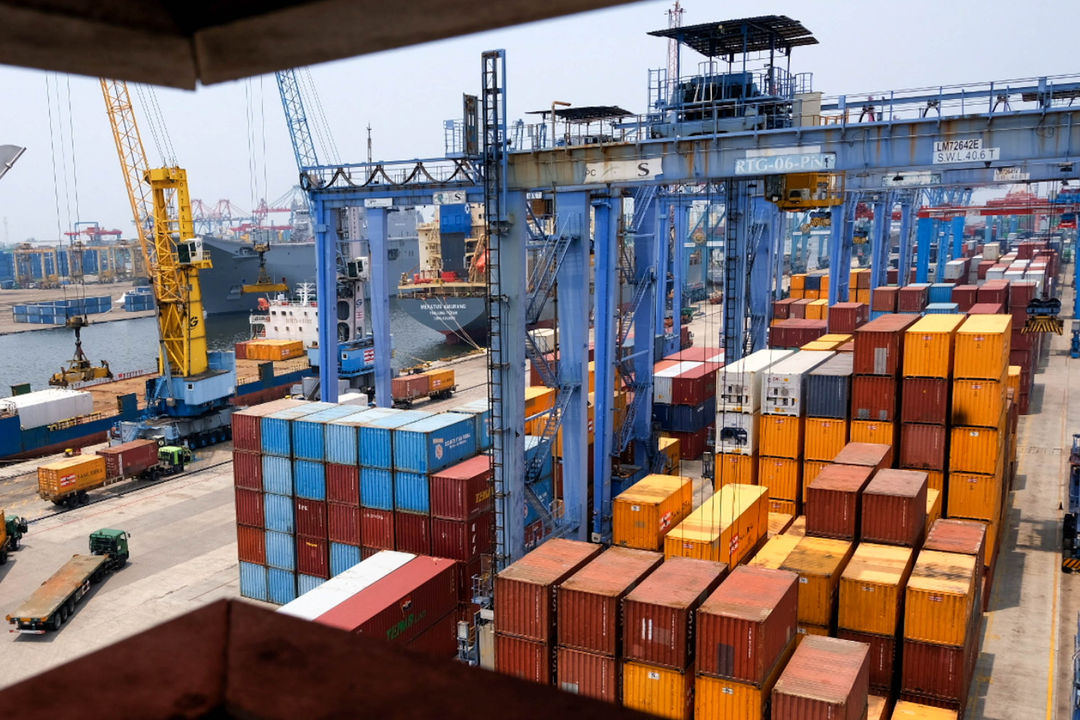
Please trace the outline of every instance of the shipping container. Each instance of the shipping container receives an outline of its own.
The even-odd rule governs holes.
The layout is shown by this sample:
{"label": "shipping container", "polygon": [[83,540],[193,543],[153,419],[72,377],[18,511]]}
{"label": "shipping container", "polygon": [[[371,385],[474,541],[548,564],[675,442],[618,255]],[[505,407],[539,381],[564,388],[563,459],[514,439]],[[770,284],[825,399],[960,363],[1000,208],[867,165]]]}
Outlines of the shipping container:
{"label": "shipping container", "polygon": [[301,459],[322,462],[326,460],[327,437],[326,427],[329,422],[349,417],[364,412],[354,406],[334,405],[329,408],[298,418],[291,423],[291,441],[294,459]]}
{"label": "shipping container", "polygon": [[903,697],[911,693],[923,696],[922,701],[940,703],[944,700],[954,700],[953,708],[961,708],[966,704],[977,653],[977,643],[967,647],[959,647],[912,641],[905,638],[901,652],[902,669],[900,686]]}
{"label": "shipping container", "polygon": [[261,528],[265,528],[264,494],[258,491],[241,488],[235,488],[235,496],[236,518],[238,524]]}
{"label": "shipping container", "polygon": [[328,538],[327,517],[327,504],[322,501],[310,500],[297,497],[295,501],[295,518],[296,534],[316,538]]}
{"label": "shipping container", "polygon": [[278,612],[307,620],[314,620],[330,611],[358,593],[414,559],[415,555],[385,550],[335,576],[322,585],[314,592],[306,594],[278,610]]}
{"label": "shipping container", "polygon": [[899,287],[893,286],[880,286],[872,289],[872,301],[871,308],[874,313],[894,313],[896,309]]}
{"label": "shipping container", "polygon": [[455,406],[454,411],[460,413],[472,415],[476,426],[477,447],[479,451],[485,451],[490,449],[492,445],[491,432],[491,408],[489,402],[486,398]]}
{"label": "shipping container", "polygon": [[694,706],[694,720],[769,720],[769,712],[772,690],[797,645],[794,636],[774,665],[766,680],[761,683],[750,683],[740,682],[727,678],[712,677],[698,674],[695,681]]}
{"label": "shipping container", "polygon": [[360,516],[363,547],[384,550],[395,550],[395,513],[391,510],[385,510],[362,507]]}
{"label": "shipping container", "polygon": [[621,700],[624,707],[672,720],[690,720],[693,716],[693,700],[695,679],[693,668],[675,669],[626,660],[622,665],[622,691]]}
{"label": "shipping container", "polygon": [[667,532],[683,520],[691,512],[693,501],[693,482],[690,477],[666,475],[648,475],[614,498],[612,503],[613,523],[612,541],[615,545],[656,551],[663,550],[663,539]]}
{"label": "shipping container", "polygon": [[714,463],[715,475],[714,490],[729,484],[757,484],[758,455],[754,454],[720,453],[714,456]]}
{"label": "shipping container", "polygon": [[976,315],[968,317],[960,327],[956,334],[955,347],[954,376],[958,378],[999,380],[1009,362],[1012,321],[1011,315]]}
{"label": "shipping container", "polygon": [[899,464],[905,468],[933,470],[944,470],[946,465],[946,447],[949,437],[948,429],[945,425],[909,423],[903,423],[901,427],[899,457]]}
{"label": "shipping container", "polygon": [[494,532],[493,524],[494,518],[492,511],[476,516],[469,520],[451,520],[432,517],[431,522],[431,553],[436,556],[449,558],[468,563],[491,551]]}
{"label": "shipping container", "polygon": [[612,703],[617,703],[620,696],[620,675],[619,661],[613,657],[559,646],[557,650],[557,685],[562,691]]}
{"label": "shipping container", "polygon": [[864,466],[842,465],[833,464],[824,468],[808,488],[805,502],[807,534],[822,537],[828,537],[846,540],[857,540],[860,527],[861,493],[868,483],[874,470]]}
{"label": "shipping container", "polygon": [[897,379],[893,376],[885,375],[855,375],[852,380],[851,405],[851,415],[853,419],[891,422],[896,419],[899,396]]}
{"label": "shipping container", "polygon": [[768,523],[768,497],[766,487],[733,484],[722,487],[666,535],[664,547],[666,557],[688,557],[725,563],[733,567],[752,551],[766,535]]}
{"label": "shipping container", "polygon": [[430,389],[430,381],[426,374],[416,373],[418,374],[407,374],[394,377],[391,380],[391,394],[394,400],[412,400],[418,398],[427,396]]}
{"label": "shipping container", "polygon": [[899,628],[906,583],[914,562],[914,550],[911,548],[862,542],[855,550],[842,574],[839,587],[838,626],[849,630],[880,635],[895,635]]}
{"label": "shipping container", "polygon": [[801,486],[801,461],[787,458],[761,457],[759,464],[758,479],[758,484],[768,489],[770,500],[777,499],[798,502],[801,498],[800,494]]}
{"label": "shipping container", "polygon": [[770,511],[769,515],[768,538],[784,533],[790,527],[794,520],[794,514],[777,513]]}
{"label": "shipping container", "polygon": [[[693,367],[685,367],[685,362],[680,364],[684,369],[670,377],[671,393],[669,402],[678,405],[699,405],[716,396],[716,375],[722,364],[717,363],[693,363]],[[665,402],[664,400],[655,400],[657,384],[654,376],[654,401]]]}
{"label": "shipping container", "polygon": [[542,685],[552,685],[552,673],[554,662],[552,646],[547,643],[495,632],[495,670],[500,673]]}
{"label": "shipping container", "polygon": [[863,541],[918,547],[926,526],[928,479],[924,471],[885,469],[876,472],[862,493],[861,537]]}
{"label": "shipping container", "polygon": [[275,604],[284,605],[296,599],[297,595],[296,573],[292,570],[270,567],[267,573],[268,601]]}
{"label": "shipping container", "polygon": [[158,463],[158,445],[156,441],[145,439],[138,439],[129,442],[97,450],[96,454],[105,458],[106,466],[106,477],[111,479],[120,478],[132,478],[139,477],[156,467]]}
{"label": "shipping container", "polygon": [[804,418],[784,415],[762,415],[760,419],[760,426],[761,438],[759,448],[760,454],[776,457],[785,457],[797,459],[801,456],[803,441]]}
{"label": "shipping container", "polygon": [[377,468],[389,470],[394,468],[393,430],[432,416],[432,413],[416,410],[397,410],[370,420],[365,419],[358,429],[358,462],[362,468]]}
{"label": "shipping container", "polygon": [[957,712],[946,708],[942,708],[904,700],[899,700],[894,708],[890,720],[957,720]]}
{"label": "shipping container", "polygon": [[601,545],[561,539],[554,539],[546,542],[500,572],[495,579],[494,624],[497,632],[544,642],[553,640],[554,627],[555,587],[591,560],[604,549]]}
{"label": "shipping container", "polygon": [[991,555],[986,552],[987,542],[987,527],[985,523],[972,520],[951,519],[939,519],[931,525],[924,544],[924,549],[945,552],[970,555],[976,559],[976,571],[988,564]]}
{"label": "shipping container", "polygon": [[926,315],[905,332],[903,374],[908,376],[949,378],[951,374],[955,338],[958,329],[965,319],[964,315],[956,314]]}
{"label": "shipping container", "polygon": [[295,540],[297,557],[297,573],[325,579],[330,578],[329,565],[329,541],[324,538],[297,536]]}
{"label": "shipping container", "polygon": [[305,405],[305,401],[289,399],[280,399],[274,401],[238,410],[231,415],[232,433],[233,449],[254,452],[262,451],[261,440],[261,419],[282,410],[299,407]]}
{"label": "shipping container", "polygon": [[394,544],[396,550],[423,555],[431,555],[431,515],[405,512],[394,512]]}
{"label": "shipping container", "polygon": [[941,645],[963,646],[967,637],[968,621],[973,608],[975,589],[975,558],[969,555],[923,550],[919,555],[909,578],[905,600],[904,625],[904,639]]}
{"label": "shipping container", "polygon": [[349,466],[357,466],[359,461],[358,449],[359,445],[359,427],[365,423],[380,417],[386,417],[399,411],[392,408],[372,408],[366,409],[354,406],[354,413],[346,416],[331,420],[325,425],[325,450],[327,462]]}
{"label": "shipping container", "polygon": [[763,373],[761,407],[762,413],[797,416],[805,415],[805,398],[806,376],[816,368],[833,357],[834,353],[829,352],[799,351],[773,364]]}
{"label": "shipping container", "polygon": [[777,513],[788,514],[796,514],[798,507],[798,503],[792,500],[772,499],[770,498],[768,502],[768,508],[769,514]]}
{"label": "shipping container", "polygon": [[260,565],[266,565],[265,531],[260,528],[237,525],[237,535],[238,559],[242,565],[246,563],[252,563]]}
{"label": "shipping container", "polygon": [[292,497],[273,494],[265,494],[263,499],[264,521],[261,526],[273,531],[291,534],[295,534],[295,520],[294,501]]}
{"label": "shipping container", "polygon": [[429,475],[402,471],[394,471],[394,506],[397,511],[424,514],[430,514],[430,480]]}
{"label": "shipping container", "polygon": [[949,457],[949,473],[964,472],[987,474],[995,474],[1000,471],[1003,462],[1005,433],[1001,428],[1004,424],[1002,419],[1001,424],[996,428],[958,426],[951,429]]}
{"label": "shipping container", "polygon": [[253,452],[233,450],[233,471],[234,483],[236,487],[259,491],[263,491],[262,466],[261,456]]}
{"label": "shipping container", "polygon": [[839,353],[810,372],[806,377],[806,414],[810,417],[843,419],[848,417],[851,404],[851,389],[853,370],[853,353]]}
{"label": "shipping container", "polygon": [[854,543],[841,540],[808,536],[803,538],[782,565],[782,569],[796,573],[799,577],[798,608],[798,623],[831,626],[840,577],[855,547]]}
{"label": "shipping container", "polygon": [[926,531],[928,535],[934,522],[942,517],[942,503],[943,491],[928,486],[927,495]]}
{"label": "shipping container", "polygon": [[267,530],[265,534],[266,548],[266,557],[267,565],[273,568],[294,572],[296,568],[296,557],[295,536],[285,533]]}
{"label": "shipping container", "polygon": [[829,333],[851,333],[869,320],[869,305],[861,302],[839,302],[829,307],[828,315]]}
{"label": "shipping container", "polygon": [[796,575],[791,572],[755,567],[741,566],[734,569],[727,578],[702,604],[697,614],[696,670],[699,674],[727,678],[754,684],[765,682],[776,663],[794,640],[799,590]]}
{"label": "shipping container", "polygon": [[780,534],[772,537],[765,544],[747,563],[751,566],[777,570],[782,567],[803,536],[799,535]]}
{"label": "shipping container", "polygon": [[293,483],[296,496],[316,500],[326,500],[326,486],[325,467],[324,463],[305,460],[293,460]]}
{"label": "shipping container", "polygon": [[855,330],[854,373],[870,375],[897,375],[902,361],[903,353],[904,334],[919,318],[913,315],[885,314]]}
{"label": "shipping container", "polygon": [[1004,488],[1002,473],[1000,471],[992,475],[961,472],[952,472],[950,476],[946,515],[951,518],[963,518],[983,520],[990,522],[998,520],[1001,516]]}
{"label": "shipping container", "polygon": [[72,494],[82,492],[102,486],[106,481],[106,459],[97,455],[77,455],[71,457],[67,457],[39,466],[37,471],[38,481],[38,493],[41,498],[47,500],[58,501]]}
{"label": "shipping container", "polygon": [[954,381],[951,420],[952,425],[993,427],[1000,421],[1006,407],[1006,394],[1007,388],[1004,375],[997,380],[975,379],[958,379]]}
{"label": "shipping container", "polygon": [[851,442],[868,443],[895,446],[896,442],[897,428],[896,423],[872,420],[852,420],[849,433]]}
{"label": "shipping container", "polygon": [[865,644],[869,647],[867,658],[869,669],[869,687],[872,692],[876,691],[886,695],[890,694],[894,684],[894,680],[900,669],[897,638],[896,634],[880,635],[851,630],[841,627],[836,634],[839,639]]}
{"label": "shipping container", "polygon": [[471,416],[457,413],[447,412],[421,419],[407,425],[397,427],[393,430],[394,470],[425,474],[433,473],[455,464],[476,454],[475,422]]}
{"label": "shipping container", "polygon": [[761,417],[758,412],[748,413],[729,411],[717,411],[715,426],[715,445],[717,453],[752,455],[758,453],[758,439]]}
{"label": "shipping container", "polygon": [[338,407],[330,403],[314,402],[305,402],[283,408],[260,418],[260,451],[265,454],[286,457],[292,457],[292,439],[291,426],[293,421],[311,414],[332,408]]}
{"label": "shipping container", "polygon": [[437,472],[431,478],[431,514],[436,517],[454,520],[467,520],[491,511],[493,507],[493,500],[491,460],[488,455],[478,455]]}
{"label": "shipping container", "polygon": [[868,647],[860,643],[826,637],[808,636],[799,644],[773,690],[771,715],[773,720],[815,720],[819,718],[835,718],[839,720],[860,720],[866,716],[869,678]]}
{"label": "shipping container", "polygon": [[922,423],[946,425],[949,415],[949,381],[943,378],[904,377],[902,381],[902,405],[901,418],[904,423]]}
{"label": "shipping container", "polygon": [[353,465],[344,465],[332,463],[327,463],[325,472],[326,476],[326,501],[359,507],[360,503],[360,491],[359,468]]}
{"label": "shipping container", "polygon": [[717,409],[731,411],[739,413],[756,411],[760,405],[762,375],[768,368],[792,354],[790,350],[764,349],[751,354],[720,369],[716,376]]}
{"label": "shipping container", "polygon": [[360,497],[362,506],[382,510],[392,510],[394,506],[394,475],[393,471],[381,468],[359,467]]}
{"label": "shipping container", "polygon": [[239,578],[240,592],[242,597],[268,602],[267,574],[268,568],[263,565],[241,561],[239,565],[240,580]]}
{"label": "shipping container", "polygon": [[726,568],[712,562],[682,558],[672,558],[662,564],[631,591],[623,600],[621,609],[624,624],[623,641],[623,654],[627,659],[678,670],[685,669],[693,660],[695,644],[694,631],[694,613],[706,597],[714,591],[726,574]]}
{"label": "shipping container", "polygon": [[288,496],[292,496],[294,492],[293,487],[293,471],[292,462],[286,457],[270,455],[262,455],[262,468],[263,488],[265,492]]}
{"label": "shipping container", "polygon": [[809,486],[825,467],[833,463],[829,461],[816,461],[808,460],[803,463],[802,496],[806,498],[806,491]]}
{"label": "shipping container", "polygon": [[361,508],[350,505],[345,505],[334,503],[327,503],[327,538],[332,542],[359,546],[363,545],[362,538]]}
{"label": "shipping container", "polygon": [[849,442],[837,455],[832,461],[837,464],[867,466],[879,470],[890,467],[892,463],[893,453],[891,446],[882,444]]}

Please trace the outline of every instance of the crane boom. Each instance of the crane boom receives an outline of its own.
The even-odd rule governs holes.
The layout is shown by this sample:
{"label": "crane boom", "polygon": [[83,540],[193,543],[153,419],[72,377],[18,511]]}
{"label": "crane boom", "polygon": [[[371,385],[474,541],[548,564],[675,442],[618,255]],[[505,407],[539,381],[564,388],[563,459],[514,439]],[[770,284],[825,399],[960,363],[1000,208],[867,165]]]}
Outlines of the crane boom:
{"label": "crane boom", "polygon": [[294,68],[276,72],[276,77],[284,111],[298,169],[302,174],[305,167],[317,166],[319,163],[310,127],[307,118],[300,89],[299,81]]}

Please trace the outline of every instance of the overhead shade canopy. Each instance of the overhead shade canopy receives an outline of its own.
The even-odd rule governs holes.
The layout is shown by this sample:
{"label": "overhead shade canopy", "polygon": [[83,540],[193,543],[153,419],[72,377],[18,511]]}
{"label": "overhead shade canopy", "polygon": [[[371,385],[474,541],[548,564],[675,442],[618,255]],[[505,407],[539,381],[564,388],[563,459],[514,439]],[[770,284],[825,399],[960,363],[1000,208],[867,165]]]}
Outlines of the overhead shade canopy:
{"label": "overhead shade canopy", "polygon": [[22,0],[17,3],[0,2],[0,63],[191,89],[198,83],[209,84],[390,49],[621,4],[629,0],[500,0],[478,4],[475,0],[407,0],[401,3],[376,0]]}
{"label": "overhead shade canopy", "polygon": [[789,51],[792,47],[817,44],[817,40],[800,22],[783,15],[767,15],[671,28],[649,32],[652,36],[672,38],[708,57],[714,57],[772,50]]}

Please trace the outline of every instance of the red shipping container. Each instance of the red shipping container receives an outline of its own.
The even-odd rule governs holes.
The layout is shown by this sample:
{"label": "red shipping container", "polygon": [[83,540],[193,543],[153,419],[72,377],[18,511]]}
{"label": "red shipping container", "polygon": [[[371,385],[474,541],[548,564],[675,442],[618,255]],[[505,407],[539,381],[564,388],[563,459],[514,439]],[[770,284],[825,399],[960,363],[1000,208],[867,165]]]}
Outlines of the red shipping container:
{"label": "red shipping container", "polygon": [[825,466],[807,488],[805,501],[806,531],[807,535],[849,540],[857,539],[860,527],[861,494],[874,471],[872,467],[830,464]]}
{"label": "red shipping container", "polygon": [[865,466],[878,470],[891,467],[893,458],[893,451],[890,445],[871,443],[849,442],[844,447],[836,456],[832,462],[839,464]]}
{"label": "red shipping container", "polygon": [[332,542],[358,546],[362,546],[362,534],[361,511],[359,507],[334,503],[327,503],[327,537]]}
{"label": "red shipping container", "polygon": [[236,515],[238,524],[261,528],[265,527],[263,492],[242,488],[235,488]]}
{"label": "red shipping container", "polygon": [[488,512],[466,521],[431,518],[431,554],[438,557],[444,557],[466,562],[471,562],[480,556],[491,552],[493,537],[493,512]]}
{"label": "red shipping container", "polygon": [[981,568],[989,564],[989,558],[985,557],[986,535],[987,524],[972,520],[954,519],[937,519],[932,525],[923,545],[923,549],[972,555],[977,559],[976,568]]}
{"label": "red shipping container", "polygon": [[950,411],[949,391],[950,383],[946,378],[932,378],[904,377],[902,381],[902,407],[901,418],[904,423],[924,423],[946,425]]}
{"label": "red shipping container", "polygon": [[977,279],[980,280],[985,280],[989,271],[996,263],[996,261],[990,260],[984,260],[979,263],[976,269]]}
{"label": "red shipping container", "polygon": [[816,635],[807,635],[799,644],[773,689],[771,716],[772,720],[815,720],[827,718],[838,720],[860,720],[866,717],[869,682],[869,648],[864,644]]}
{"label": "red shipping container", "polygon": [[546,686],[552,684],[552,671],[554,660],[550,644],[495,632],[495,666],[496,672]]}
{"label": "red shipping container", "polygon": [[968,312],[972,306],[977,303],[978,286],[974,285],[958,285],[953,288],[951,296],[953,302],[957,304],[960,312]]}
{"label": "red shipping container", "polygon": [[449,613],[455,612],[458,604],[457,563],[447,559],[427,557],[416,557],[317,618],[317,623],[397,644],[407,645]]}
{"label": "red shipping container", "polygon": [[[1010,350],[1010,359],[1009,364],[1021,366],[1024,370],[1030,370],[1033,366],[1033,352],[1029,349],[1018,349],[1014,348]],[[1024,386],[1022,381],[1022,391]]]}
{"label": "red shipping container", "polygon": [[158,463],[158,445],[156,441],[145,439],[138,439],[123,444],[107,447],[97,450],[96,454],[105,458],[106,464],[106,477],[110,479],[115,478],[136,478],[156,467]]}
{"label": "red shipping container", "polygon": [[667,560],[635,588],[623,599],[622,610],[624,621],[623,654],[626,659],[682,670],[692,662],[694,649],[693,628],[693,616],[698,606],[714,591],[726,574],[727,568],[717,563],[681,557],[674,557]]}
{"label": "red shipping container", "polygon": [[896,311],[897,300],[899,291],[899,286],[891,285],[877,287],[872,290],[872,311],[879,312],[892,313]]}
{"label": "red shipping container", "polygon": [[1009,290],[1010,298],[1010,307],[1024,309],[1032,299],[1036,298],[1036,283],[1032,281],[1011,281]]}
{"label": "red shipping container", "polygon": [[1009,294],[1008,285],[1007,281],[995,281],[989,280],[979,287],[977,298],[977,303],[995,303],[1000,304],[1004,307],[1008,306]]}
{"label": "red shipping container", "polygon": [[488,455],[479,455],[440,471],[432,475],[430,485],[430,506],[432,516],[454,520],[466,520],[491,511],[493,507],[493,498],[491,460]]}
{"label": "red shipping container", "polygon": [[463,601],[472,599],[474,594],[473,591],[473,577],[482,574],[484,567],[484,559],[479,557],[467,563],[463,563],[459,562],[459,595]]}
{"label": "red shipping container", "polygon": [[280,399],[234,412],[231,416],[233,450],[245,450],[258,453],[261,449],[261,418],[287,408],[302,406],[306,401],[287,399]]}
{"label": "red shipping container", "polygon": [[599,545],[557,538],[543,544],[500,572],[495,579],[494,596],[494,622],[496,632],[547,642],[552,639],[554,627],[555,588],[604,549]]}
{"label": "red shipping container", "polygon": [[621,635],[620,618],[620,605],[622,598],[663,562],[663,554],[655,552],[614,546],[609,548],[562,583],[557,590],[557,636],[560,647],[574,648],[613,657],[619,655]]}
{"label": "red shipping container", "polygon": [[1025,307],[1010,307],[1007,312],[1012,316],[1014,335],[1018,335],[1026,323],[1028,315]]}
{"label": "red shipping container", "polygon": [[827,323],[829,333],[851,333],[864,324],[869,320],[869,307],[866,303],[854,302],[844,302],[835,304],[829,307]]}
{"label": "red shipping container", "polygon": [[361,507],[361,530],[364,546],[368,548],[373,548],[391,550],[395,550],[395,534],[394,530],[395,520],[393,511],[372,509]]}
{"label": "red shipping container", "polygon": [[696,460],[700,459],[705,449],[709,428],[707,427],[693,433],[679,432],[672,432],[666,433],[680,440],[680,458],[684,460]]}
{"label": "red shipping container", "polygon": [[937,425],[913,423],[902,423],[901,430],[899,465],[904,468],[935,470],[945,470],[946,448],[948,438],[948,428],[943,425]]}
{"label": "red shipping container", "polygon": [[897,269],[893,268],[886,268],[886,282],[891,285],[895,285],[898,281],[899,277],[899,273]]}
{"label": "red shipping container", "polygon": [[715,386],[716,374],[721,365],[714,363],[704,363],[699,366],[688,370],[679,375],[672,378],[672,404],[676,404],[696,406],[705,402],[707,398],[716,396]]}
{"label": "red shipping container", "polygon": [[302,536],[296,536],[297,564],[297,573],[329,579],[330,575],[329,568],[329,541],[324,538],[318,538]]}
{"label": "red shipping container", "polygon": [[249,341],[244,341],[242,342],[238,342],[234,344],[234,348],[235,358],[238,360],[247,359],[247,346]]}
{"label": "red shipping container", "polygon": [[423,555],[431,555],[431,516],[424,514],[417,514],[398,511],[395,515],[395,549],[402,552],[408,552]]}
{"label": "red shipping container", "polygon": [[863,491],[861,526],[861,537],[862,541],[917,547],[925,531],[928,479],[927,473],[911,470],[884,469],[876,472]]}
{"label": "red shipping container", "polygon": [[233,450],[233,466],[234,483],[236,487],[262,491],[262,456],[257,453],[245,451]]}
{"label": "red shipping container", "polygon": [[869,648],[867,659],[869,667],[869,687],[874,694],[889,695],[892,689],[897,657],[896,637],[892,635],[887,636],[858,632],[851,630],[840,628],[837,633],[838,638],[855,642],[867,644]]}
{"label": "red shipping container", "polygon": [[795,635],[797,623],[798,576],[793,572],[740,565],[731,572],[728,577],[702,604],[698,611],[695,664],[698,674],[729,678],[748,683],[762,684]]}
{"label": "red shipping container", "polygon": [[611,703],[617,703],[621,700],[620,663],[616,658],[559,646],[557,653],[557,686],[565,692],[593,698]]}
{"label": "red shipping container", "polygon": [[966,702],[977,653],[977,633],[968,633],[970,639],[964,647],[947,646],[904,640],[902,654],[901,691],[905,692],[943,700],[950,700],[963,706]]}
{"label": "red shipping container", "polygon": [[265,531],[259,528],[237,525],[238,561],[262,565],[266,565]]}
{"label": "red shipping container", "polygon": [[852,401],[851,409],[852,419],[867,420],[874,420],[882,422],[891,422],[896,419],[897,411],[898,389],[896,377],[891,375],[855,375],[852,379]]}
{"label": "red shipping container", "polygon": [[324,539],[328,537],[327,526],[327,510],[325,502],[300,498],[295,498],[295,522],[297,535]]}
{"label": "red shipping container", "polygon": [[904,286],[899,290],[898,295],[897,308],[899,312],[906,313],[918,313],[925,309],[928,303],[929,291],[929,285],[924,283]]}
{"label": "red shipping container", "polygon": [[1000,303],[978,302],[971,306],[967,312],[969,315],[980,314],[999,314],[1003,312],[1003,308]]}
{"label": "red shipping container", "polygon": [[792,318],[805,319],[806,315],[806,307],[815,300],[803,298],[793,302],[790,307],[789,317]]}
{"label": "red shipping container", "polygon": [[429,391],[430,378],[426,375],[420,374],[399,376],[392,379],[392,397],[396,400],[400,399],[405,400],[421,397],[426,395]]}
{"label": "red shipping container", "polygon": [[796,301],[792,297],[772,302],[773,319],[787,319],[790,315],[790,305]]}
{"label": "red shipping container", "polygon": [[434,623],[426,630],[405,645],[405,649],[411,652],[443,660],[452,660],[456,658],[458,649],[457,632],[458,613],[456,609]]}
{"label": "red shipping container", "polygon": [[853,371],[857,374],[880,375],[897,375],[903,355],[903,341],[905,331],[918,320],[919,316],[911,315],[891,314],[878,317],[855,331],[855,347]]}
{"label": "red shipping container", "polygon": [[347,505],[359,507],[360,503],[359,476],[359,467],[332,463],[326,463],[326,487],[327,501]]}

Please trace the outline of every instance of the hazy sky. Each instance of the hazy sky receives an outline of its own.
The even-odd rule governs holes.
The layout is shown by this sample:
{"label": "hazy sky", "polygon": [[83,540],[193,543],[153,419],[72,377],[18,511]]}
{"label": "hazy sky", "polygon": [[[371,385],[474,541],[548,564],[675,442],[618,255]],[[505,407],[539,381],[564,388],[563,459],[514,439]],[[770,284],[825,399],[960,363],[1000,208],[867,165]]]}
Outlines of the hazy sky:
{"label": "hazy sky", "polygon": [[[366,160],[366,124],[372,125],[375,159],[435,157],[443,153],[442,120],[460,116],[462,92],[478,93],[482,50],[507,49],[509,114],[512,119],[558,100],[580,105],[617,104],[633,112],[646,111],[648,69],[666,66],[666,41],[645,34],[666,25],[667,2],[659,0],[316,66],[311,70],[343,162]],[[822,44],[793,51],[792,71],[813,72],[815,89],[830,95],[1080,72],[1075,50],[1073,2],[990,0],[908,0],[902,3],[830,1],[761,3],[744,0],[684,0],[684,25],[774,12],[801,20]],[[132,236],[133,224],[97,79],[0,66],[0,142],[27,146],[27,152],[0,184],[0,242],[53,241],[76,221],[96,221]],[[186,91],[160,89],[156,92],[179,164],[187,169],[192,196],[213,204],[223,197],[248,210],[263,196],[272,201],[295,184],[297,173],[273,75]],[[151,164],[159,163],[145,108],[136,108]],[[683,72],[692,70],[701,57],[684,50]]]}

